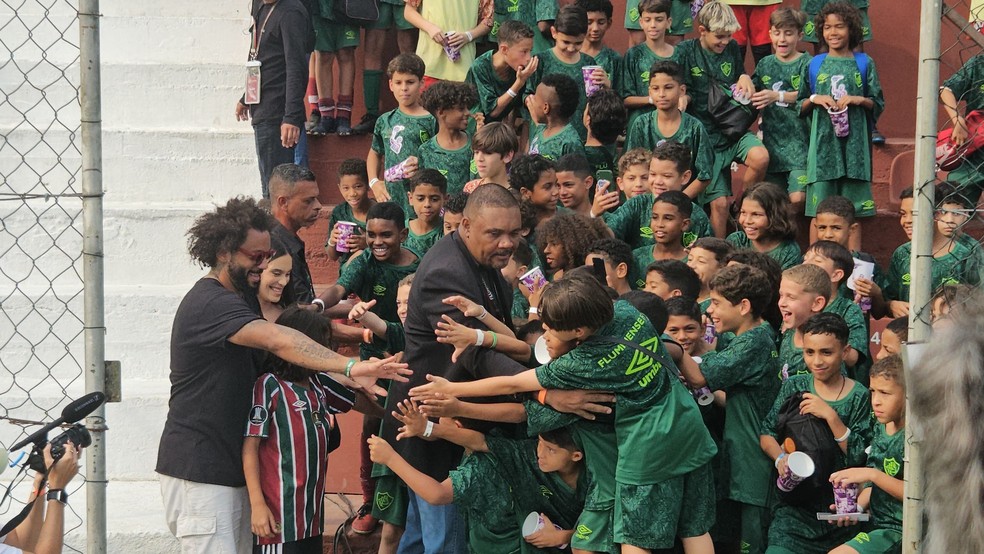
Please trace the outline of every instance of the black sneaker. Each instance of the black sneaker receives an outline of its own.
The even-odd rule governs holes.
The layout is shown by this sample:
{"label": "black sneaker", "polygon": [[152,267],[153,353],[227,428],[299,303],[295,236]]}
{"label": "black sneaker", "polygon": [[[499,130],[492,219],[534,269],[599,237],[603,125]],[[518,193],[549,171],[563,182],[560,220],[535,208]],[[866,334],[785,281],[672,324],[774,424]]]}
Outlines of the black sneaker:
{"label": "black sneaker", "polygon": [[337,124],[336,131],[339,136],[348,136],[352,135],[353,131],[351,126],[351,122],[350,117],[346,117],[337,117],[336,120]]}
{"label": "black sneaker", "polygon": [[366,113],[362,118],[358,124],[351,128],[351,133],[356,135],[371,134],[374,130],[374,128],[378,115]]}
{"label": "black sneaker", "polygon": [[316,136],[323,136],[335,133],[337,126],[337,120],[333,117],[321,117],[318,125],[311,130],[310,134]]}
{"label": "black sneaker", "polygon": [[310,115],[308,120],[305,124],[305,129],[308,134],[311,134],[311,131],[316,127],[317,127],[321,120],[321,116],[319,111],[315,110]]}
{"label": "black sneaker", "polygon": [[881,145],[886,143],[886,139],[884,135],[877,130],[877,128],[873,128],[872,131],[871,140],[872,144]]}

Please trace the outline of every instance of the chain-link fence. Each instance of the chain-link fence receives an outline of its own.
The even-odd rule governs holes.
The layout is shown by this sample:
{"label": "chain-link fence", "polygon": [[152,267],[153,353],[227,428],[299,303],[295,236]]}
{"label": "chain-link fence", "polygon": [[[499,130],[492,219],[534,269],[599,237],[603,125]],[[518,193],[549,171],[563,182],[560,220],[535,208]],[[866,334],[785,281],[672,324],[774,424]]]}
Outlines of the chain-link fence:
{"label": "chain-link fence", "polygon": [[[0,423],[0,443],[9,446],[37,428],[30,421],[52,421],[66,404],[85,393],[83,294],[86,288],[83,280],[82,117],[80,109],[80,46],[79,8],[75,0],[0,0],[0,233],[0,413],[7,421]],[[5,522],[21,510],[31,478],[12,463],[25,460],[26,451],[13,452],[4,479],[18,485],[0,507],[0,522]],[[69,505],[65,520],[66,534],[80,533],[85,508],[78,503]],[[73,480],[69,493],[78,491],[85,483],[84,477]]]}

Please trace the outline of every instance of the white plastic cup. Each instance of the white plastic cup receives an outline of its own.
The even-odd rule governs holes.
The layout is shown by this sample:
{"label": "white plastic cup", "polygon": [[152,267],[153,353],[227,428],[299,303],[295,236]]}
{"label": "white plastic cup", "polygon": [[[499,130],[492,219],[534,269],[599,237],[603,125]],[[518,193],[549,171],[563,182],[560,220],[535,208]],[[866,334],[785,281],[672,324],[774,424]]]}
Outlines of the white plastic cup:
{"label": "white plastic cup", "polygon": [[802,452],[797,451],[788,455],[786,459],[786,470],[777,478],[777,485],[779,489],[785,492],[790,492],[805,479],[813,475],[815,471],[815,463],[808,455]]}
{"label": "white plastic cup", "polygon": [[348,238],[355,234],[358,225],[352,222],[342,221],[338,221],[337,225],[339,229],[339,237],[335,247],[336,251],[345,253],[350,251],[347,245]]}
{"label": "white plastic cup", "polygon": [[524,538],[531,536],[545,526],[545,522],[538,512],[531,512],[525,519],[521,530]]}
{"label": "white plastic cup", "polygon": [[547,348],[545,337],[541,335],[534,344],[534,351],[535,358],[539,364],[546,364],[552,360]]}

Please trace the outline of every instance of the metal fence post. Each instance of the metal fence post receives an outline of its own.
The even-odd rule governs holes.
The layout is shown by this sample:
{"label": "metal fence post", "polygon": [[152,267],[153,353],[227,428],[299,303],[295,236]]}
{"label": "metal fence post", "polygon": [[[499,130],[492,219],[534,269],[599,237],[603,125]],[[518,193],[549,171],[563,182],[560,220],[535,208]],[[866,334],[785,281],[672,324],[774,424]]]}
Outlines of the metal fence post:
{"label": "metal fence post", "polygon": [[[83,257],[85,373],[86,392],[105,391],[105,345],[103,252],[103,209],[101,101],[99,0],[79,0],[80,55],[81,151],[82,156],[81,179],[83,202]],[[106,520],[106,474],[105,405],[87,418],[86,424],[92,435],[92,444],[87,453],[87,554],[103,554],[107,551]]]}
{"label": "metal fence post", "polygon": [[[930,301],[933,287],[932,276],[934,222],[935,153],[937,129],[941,16],[942,6],[941,0],[922,0],[921,7],[919,60],[916,116],[914,216],[910,273],[912,277],[910,290],[909,341],[916,343],[928,340],[930,332]],[[922,481],[918,430],[914,431],[918,424],[911,419],[912,410],[905,412],[910,415],[905,428],[906,435],[903,528],[903,554],[914,554],[921,551],[922,533]]]}

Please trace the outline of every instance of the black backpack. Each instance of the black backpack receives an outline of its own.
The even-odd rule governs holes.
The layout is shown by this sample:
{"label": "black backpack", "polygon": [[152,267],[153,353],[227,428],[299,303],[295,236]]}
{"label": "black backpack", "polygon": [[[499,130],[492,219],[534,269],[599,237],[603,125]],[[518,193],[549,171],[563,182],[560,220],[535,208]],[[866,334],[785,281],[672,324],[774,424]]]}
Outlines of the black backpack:
{"label": "black backpack", "polygon": [[776,431],[780,445],[787,438],[791,438],[795,443],[797,451],[808,454],[815,464],[815,471],[813,475],[802,482],[790,492],[778,490],[780,499],[789,506],[810,507],[819,505],[828,506],[833,496],[833,489],[828,477],[836,470],[837,458],[840,450],[827,423],[823,420],[810,414],[801,414],[799,410],[805,392],[797,391],[780,406]]}
{"label": "black backpack", "polygon": [[[365,26],[369,24],[374,23],[379,19],[379,13],[378,0],[321,0],[322,11],[322,15],[338,23],[346,25]],[[326,10],[325,3],[330,3],[331,7],[330,12]],[[324,15],[329,12],[330,16]]]}

